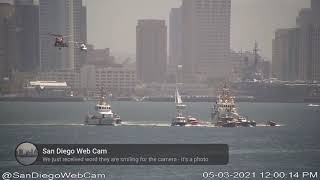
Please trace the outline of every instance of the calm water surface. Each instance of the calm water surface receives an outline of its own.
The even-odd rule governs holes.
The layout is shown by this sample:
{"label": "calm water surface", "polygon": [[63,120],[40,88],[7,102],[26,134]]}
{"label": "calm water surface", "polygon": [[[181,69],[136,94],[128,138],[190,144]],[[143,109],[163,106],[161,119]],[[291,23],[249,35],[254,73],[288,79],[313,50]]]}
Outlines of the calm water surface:
{"label": "calm water surface", "polygon": [[[162,179],[166,180],[189,179],[202,179],[202,171],[226,171],[230,172],[237,171],[249,171],[258,173],[264,171],[320,171],[320,146],[319,142],[320,132],[320,107],[309,107],[305,104],[299,103],[295,104],[277,103],[238,103],[240,113],[262,124],[269,120],[274,120],[283,126],[277,127],[231,128],[193,127],[184,128],[174,127],[168,127],[171,118],[175,115],[173,103],[146,102],[139,103],[135,102],[112,102],[112,107],[114,111],[119,113],[128,126],[108,127],[83,126],[84,116],[94,107],[94,102],[60,103],[7,102],[0,102],[0,168],[1,172],[7,171],[11,172],[16,171],[23,172],[40,171],[44,173],[54,173],[63,171],[82,172],[106,173],[108,179],[121,180],[127,180]],[[24,141],[36,143],[79,144],[86,143],[90,144],[129,143],[229,143],[230,151],[230,163],[225,166],[28,166],[24,167],[17,163],[14,156],[14,150],[17,145]],[[188,103],[188,114],[208,122],[210,115],[210,103]]]}

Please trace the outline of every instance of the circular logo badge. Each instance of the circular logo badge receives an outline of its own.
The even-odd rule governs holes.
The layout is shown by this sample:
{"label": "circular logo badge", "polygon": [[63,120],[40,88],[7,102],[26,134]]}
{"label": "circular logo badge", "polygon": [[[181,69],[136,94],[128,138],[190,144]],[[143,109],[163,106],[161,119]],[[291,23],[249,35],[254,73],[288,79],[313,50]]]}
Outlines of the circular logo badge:
{"label": "circular logo badge", "polygon": [[17,162],[18,162],[23,165],[27,166],[28,165],[32,165],[36,160],[38,156],[38,151],[35,145],[31,143],[27,142],[25,142],[18,145],[15,151],[15,155]]}

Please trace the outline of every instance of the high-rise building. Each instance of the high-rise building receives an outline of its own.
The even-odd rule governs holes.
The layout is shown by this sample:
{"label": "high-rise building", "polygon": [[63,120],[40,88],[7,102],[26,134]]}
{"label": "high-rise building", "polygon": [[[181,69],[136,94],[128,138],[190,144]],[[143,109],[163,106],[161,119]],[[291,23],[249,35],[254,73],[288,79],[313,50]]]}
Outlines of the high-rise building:
{"label": "high-rise building", "polygon": [[[80,37],[80,42],[84,42],[83,43],[87,44],[87,11],[86,6],[82,6],[81,9],[81,20]],[[80,64],[79,62],[80,67],[87,62],[87,53],[81,53],[80,58]]]}
{"label": "high-rise building", "polygon": [[136,29],[136,62],[137,76],[138,80],[146,83],[157,82],[162,82],[165,77],[167,62],[167,28],[166,24],[164,20],[155,20],[151,19],[149,20],[139,20]]}
{"label": "high-rise building", "polygon": [[39,58],[40,54],[39,39],[39,6],[38,1],[32,0],[15,0],[16,17],[16,21],[17,31],[16,30],[18,52],[17,55],[17,59],[18,65],[17,69],[21,72],[31,72],[39,70],[40,64]]}
{"label": "high-rise building", "polygon": [[312,75],[311,79],[319,81],[320,79],[320,19],[319,21],[320,15],[320,1],[318,0],[311,0],[312,18],[312,25],[311,40],[311,48],[312,54],[311,52],[312,70]]}
{"label": "high-rise building", "polygon": [[16,35],[15,14],[14,1],[12,0],[0,0],[0,79],[1,77],[0,82],[4,78],[9,78],[11,73],[15,68],[17,64],[16,55],[17,51],[16,44]]}
{"label": "high-rise building", "polygon": [[275,37],[273,41],[273,45],[272,66],[273,76],[279,79],[284,80],[296,80],[298,79],[298,75],[297,73],[299,69],[299,42],[300,32],[298,28],[293,28],[289,29],[278,29],[275,33]]}
{"label": "high-rise building", "polygon": [[311,7],[313,14],[313,19],[314,23],[318,24],[320,23],[319,19],[320,11],[320,1],[318,0],[311,0]]}
{"label": "high-rise building", "polygon": [[310,8],[306,8],[301,10],[297,18],[297,25],[301,32],[299,40],[300,45],[299,54],[299,67],[298,76],[300,80],[310,80],[311,78],[311,66],[312,68],[311,59],[311,46],[310,42],[311,38],[310,33],[312,27],[310,26],[312,22],[312,12]]}
{"label": "high-rise building", "polygon": [[285,80],[292,80],[319,81],[320,79],[320,23],[319,19],[320,15],[320,2],[317,0],[311,0],[311,8],[305,8],[300,11],[298,16],[296,20],[297,28],[283,29],[276,32],[275,37],[273,41],[273,57],[272,68],[273,76]]}
{"label": "high-rise building", "polygon": [[320,15],[320,2],[317,0],[311,0],[311,8],[303,9],[301,10],[297,19],[297,24],[301,32],[300,38],[299,63],[299,79],[304,80],[320,80],[320,51],[319,53],[320,45],[320,23],[319,19]]}
{"label": "high-rise building", "polygon": [[169,60],[168,64],[173,65],[171,66],[176,66],[180,64],[181,64],[182,52],[182,17],[181,8],[172,8],[170,13],[169,36]]}
{"label": "high-rise building", "polygon": [[[311,36],[312,40],[311,41],[311,48],[312,55],[311,53],[312,69],[312,75],[311,80],[314,80],[319,81],[320,79],[320,25],[318,24],[314,24],[312,29]],[[319,15],[318,17],[320,17]]]}
{"label": "high-rise building", "polygon": [[230,73],[232,68],[230,67],[228,62],[230,49],[230,34],[231,4],[231,0],[183,0],[182,7],[182,42],[183,50],[182,48],[183,70],[185,75],[190,74],[206,78],[210,77],[213,78],[223,77]]}
{"label": "high-rise building", "polygon": [[[80,66],[80,55],[79,48],[77,48],[73,42],[77,42],[81,41],[80,31],[81,27],[81,16],[82,0],[40,0],[40,63],[40,67],[41,71],[68,70],[79,70]],[[69,47],[60,49],[53,47],[54,42],[54,38],[48,35],[50,33],[65,35],[65,40],[69,42]]]}
{"label": "high-rise building", "polygon": [[[69,4],[72,5],[73,12],[69,14],[72,14],[73,23],[73,41],[76,42],[81,42],[86,41],[86,37],[84,37],[84,34],[86,33],[86,26],[85,28],[83,26],[83,11],[82,0],[70,0]],[[80,51],[79,44],[72,47],[73,49],[73,54],[74,60],[72,69],[78,72],[79,72],[81,67],[81,63],[83,56],[81,55],[86,54]],[[85,12],[85,17],[86,15],[86,10]],[[85,22],[85,27],[86,25],[86,23]],[[69,57],[72,58],[72,56]],[[84,32],[81,31],[85,31],[85,32]]]}
{"label": "high-rise building", "polygon": [[301,10],[297,19],[297,24],[301,31],[300,41],[301,45],[299,57],[299,66],[300,64],[299,73],[299,79],[304,80],[320,80],[320,53],[319,55],[320,43],[319,35],[320,29],[320,25],[319,18],[320,14],[319,9],[320,11],[320,5],[319,1],[315,0],[311,0],[311,8],[303,9]]}

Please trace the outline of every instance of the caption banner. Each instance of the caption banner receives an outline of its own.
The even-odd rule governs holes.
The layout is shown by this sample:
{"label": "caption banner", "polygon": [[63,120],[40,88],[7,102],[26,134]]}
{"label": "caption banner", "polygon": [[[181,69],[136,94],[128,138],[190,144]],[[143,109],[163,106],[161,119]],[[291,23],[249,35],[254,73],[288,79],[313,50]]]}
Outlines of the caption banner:
{"label": "caption banner", "polygon": [[104,144],[106,145],[98,144],[36,144],[37,154],[38,154],[36,160],[33,164],[42,165],[224,165],[228,163],[229,159],[228,145],[224,144]]}

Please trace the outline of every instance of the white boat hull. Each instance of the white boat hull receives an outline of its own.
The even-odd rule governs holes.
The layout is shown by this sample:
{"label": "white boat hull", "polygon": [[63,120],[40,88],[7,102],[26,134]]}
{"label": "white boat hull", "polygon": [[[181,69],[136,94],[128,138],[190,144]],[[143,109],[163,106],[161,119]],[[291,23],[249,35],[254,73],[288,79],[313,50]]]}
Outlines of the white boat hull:
{"label": "white boat hull", "polygon": [[85,122],[86,125],[98,125],[113,126],[117,125],[116,120],[113,118],[97,118],[87,117],[86,121]]}
{"label": "white boat hull", "polygon": [[171,126],[176,126],[181,127],[182,126],[186,126],[186,122],[172,122]]}

